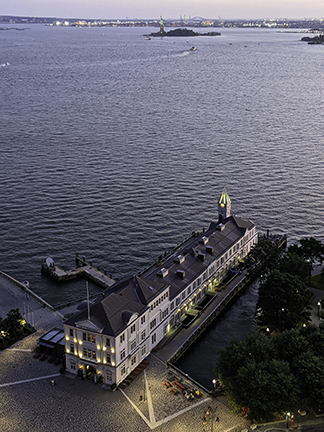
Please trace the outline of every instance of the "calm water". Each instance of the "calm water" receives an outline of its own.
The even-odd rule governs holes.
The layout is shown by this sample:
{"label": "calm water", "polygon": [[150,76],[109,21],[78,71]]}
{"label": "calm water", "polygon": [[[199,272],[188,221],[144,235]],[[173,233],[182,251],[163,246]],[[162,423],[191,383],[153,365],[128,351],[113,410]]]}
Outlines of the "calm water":
{"label": "calm water", "polygon": [[[231,197],[233,212],[254,222],[262,232],[288,233],[289,243],[310,235],[323,240],[323,120],[324,52],[322,46],[310,46],[300,41],[302,34],[260,29],[224,29],[220,37],[177,38],[144,40],[143,34],[157,29],[127,28],[66,28],[31,25],[24,31],[0,31],[0,64],[10,62],[9,66],[0,68],[1,95],[0,114],[0,239],[0,269],[20,280],[30,280],[31,288],[55,305],[68,297],[84,295],[84,281],[58,285],[41,275],[40,266],[48,255],[64,268],[73,268],[76,251],[117,277],[136,272],[195,230],[205,227],[217,214],[216,200],[225,184]],[[193,44],[198,51],[188,51]]]}

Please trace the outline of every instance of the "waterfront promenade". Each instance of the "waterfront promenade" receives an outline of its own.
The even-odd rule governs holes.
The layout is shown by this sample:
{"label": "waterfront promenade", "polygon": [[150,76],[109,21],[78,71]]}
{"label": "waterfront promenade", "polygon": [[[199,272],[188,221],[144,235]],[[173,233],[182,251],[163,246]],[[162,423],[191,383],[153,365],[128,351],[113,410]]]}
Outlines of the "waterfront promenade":
{"label": "waterfront promenade", "polygon": [[[15,344],[10,348],[0,352],[0,395],[2,403],[0,409],[0,431],[5,432],[15,432],[20,431],[29,432],[58,432],[64,430],[71,432],[94,432],[98,430],[113,432],[146,432],[152,430],[160,432],[206,432],[210,431],[221,432],[241,432],[247,430],[249,423],[244,419],[231,413],[224,397],[211,398],[209,394],[203,392],[203,398],[188,402],[181,394],[174,395],[163,386],[163,382],[170,379],[173,374],[188,388],[195,388],[195,385],[166,366],[167,361],[177,348],[183,344],[190,335],[228,294],[229,287],[219,293],[217,297],[189,329],[184,329],[162,349],[150,355],[148,367],[126,389],[113,392],[106,391],[89,380],[72,379],[59,373],[59,366],[33,359],[33,351],[40,336],[53,327],[63,328],[62,317],[69,310],[62,310],[61,313],[50,311],[31,298],[27,299],[24,291],[16,285],[5,281],[0,276],[0,311],[2,318],[12,308],[19,308],[22,312],[27,310],[26,304],[33,308],[36,332]],[[324,294],[320,291],[315,293],[312,300],[312,321],[319,321],[317,313],[317,299]],[[208,406],[212,406],[212,414],[204,425],[203,418]],[[285,430],[285,421],[275,425],[276,429]],[[262,430],[272,430],[271,425],[265,425]],[[56,383],[55,387],[50,384],[53,378]],[[216,422],[214,417],[219,417],[220,421]]]}

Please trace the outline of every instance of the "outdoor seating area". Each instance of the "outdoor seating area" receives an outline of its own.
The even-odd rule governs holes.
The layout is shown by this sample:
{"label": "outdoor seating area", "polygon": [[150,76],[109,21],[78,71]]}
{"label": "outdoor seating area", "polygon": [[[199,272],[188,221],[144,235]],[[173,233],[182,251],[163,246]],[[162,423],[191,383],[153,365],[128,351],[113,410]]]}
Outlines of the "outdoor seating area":
{"label": "outdoor seating area", "polygon": [[163,386],[170,391],[170,393],[174,395],[183,394],[184,397],[188,400],[193,400],[197,398],[201,398],[203,396],[202,392],[197,389],[188,389],[187,386],[182,383],[177,377],[173,376],[169,379],[171,380],[166,380],[163,382]]}

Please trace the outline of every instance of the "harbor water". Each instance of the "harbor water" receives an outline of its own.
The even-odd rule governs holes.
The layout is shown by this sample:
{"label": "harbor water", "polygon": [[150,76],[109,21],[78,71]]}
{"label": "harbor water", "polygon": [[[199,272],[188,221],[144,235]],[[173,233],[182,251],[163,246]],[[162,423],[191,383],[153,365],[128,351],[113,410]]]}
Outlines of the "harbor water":
{"label": "harbor water", "polygon": [[[323,241],[323,140],[322,127],[324,67],[323,46],[310,46],[300,41],[302,34],[271,29],[221,29],[221,36],[211,37],[145,39],[144,34],[157,29],[49,27],[41,25],[16,26],[0,32],[0,71],[1,93],[0,116],[0,236],[0,269],[21,281],[29,280],[31,289],[55,306],[74,298],[85,298],[84,280],[58,284],[40,273],[41,265],[48,255],[64,269],[74,268],[76,252],[117,278],[138,272],[191,233],[201,229],[217,218],[217,199],[225,184],[232,200],[232,213],[255,222],[260,232],[287,233],[289,244],[309,235]],[[230,336],[242,328],[249,330],[253,324],[255,291],[253,287],[235,304],[235,312],[242,301],[242,312],[233,316],[221,332]],[[209,332],[216,351],[224,345],[218,333],[222,321]],[[101,290],[91,283],[91,292]],[[197,51],[189,50],[195,44]]]}

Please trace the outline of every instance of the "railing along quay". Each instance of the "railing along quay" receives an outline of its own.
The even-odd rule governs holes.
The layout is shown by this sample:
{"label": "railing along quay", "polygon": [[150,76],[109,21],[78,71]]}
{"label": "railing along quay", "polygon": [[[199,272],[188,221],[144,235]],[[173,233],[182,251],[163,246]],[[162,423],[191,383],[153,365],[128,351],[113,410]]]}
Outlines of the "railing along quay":
{"label": "railing along quay", "polygon": [[[220,302],[216,304],[212,311],[208,315],[201,323],[185,341],[181,345],[172,355],[166,363],[171,366],[179,360],[190,347],[202,334],[209,326],[223,311],[231,301],[250,281],[249,276],[245,273],[240,275],[239,274],[240,279]],[[234,280],[232,283],[236,282]]]}
{"label": "railing along quay", "polygon": [[55,308],[42,298],[34,292],[24,284],[18,281],[5,273],[1,271],[0,272],[0,276],[9,281],[16,286],[25,292],[31,297],[33,298],[40,304],[51,311],[55,311]]}

